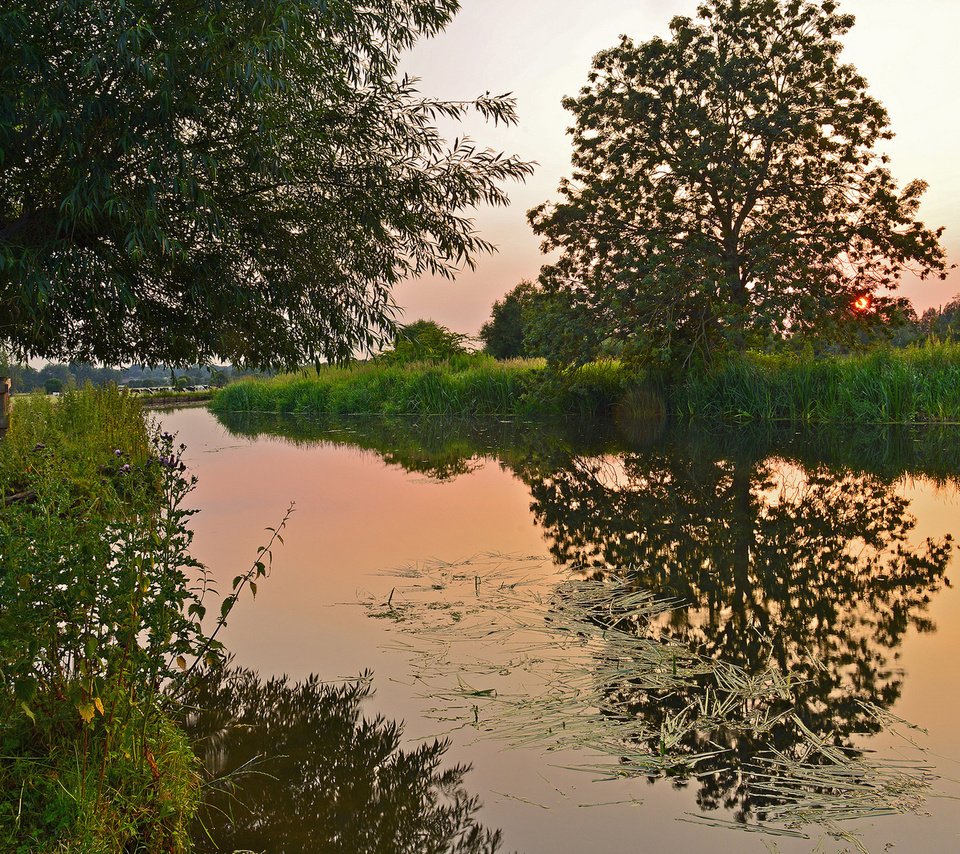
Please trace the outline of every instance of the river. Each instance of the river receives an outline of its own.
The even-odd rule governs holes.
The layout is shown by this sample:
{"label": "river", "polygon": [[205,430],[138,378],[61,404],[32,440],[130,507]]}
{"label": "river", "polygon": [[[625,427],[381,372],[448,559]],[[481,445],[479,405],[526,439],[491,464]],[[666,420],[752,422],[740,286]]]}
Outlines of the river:
{"label": "river", "polygon": [[[266,754],[251,785],[238,778],[226,812],[207,816],[208,831],[222,845],[271,851],[431,850],[432,841],[393,850],[382,840],[441,826],[465,851],[498,850],[523,852],[704,851],[941,851],[960,850],[960,827],[953,798],[960,794],[960,603],[952,538],[960,535],[960,434],[955,430],[700,430],[649,425],[347,420],[325,426],[289,418],[218,418],[196,407],[157,416],[187,444],[186,458],[197,476],[194,550],[224,589],[249,566],[292,501],[296,509],[273,555],[272,573],[235,609],[223,639],[245,674],[239,687],[208,700],[223,707],[205,725],[204,759],[216,773]],[[270,678],[308,679],[314,673],[323,684],[293,695]],[[417,747],[438,737],[450,740],[445,752],[417,755]],[[387,774],[370,752],[409,759]],[[372,742],[355,709],[386,726]],[[369,671],[367,687],[350,695],[345,683]],[[424,790],[398,792],[416,772]],[[471,769],[445,779],[441,769],[466,765]],[[367,779],[343,795],[344,780]],[[394,746],[391,722],[403,723]]]}

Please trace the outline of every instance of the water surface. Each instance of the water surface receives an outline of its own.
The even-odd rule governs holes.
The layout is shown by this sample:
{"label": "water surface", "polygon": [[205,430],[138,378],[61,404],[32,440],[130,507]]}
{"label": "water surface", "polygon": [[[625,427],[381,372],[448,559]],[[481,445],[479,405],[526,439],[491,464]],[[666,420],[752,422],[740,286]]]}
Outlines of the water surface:
{"label": "water surface", "polygon": [[[196,551],[224,584],[248,565],[291,500],[297,507],[269,580],[234,612],[225,641],[242,667],[258,672],[260,697],[274,675],[334,681],[373,671],[373,696],[357,700],[366,714],[405,724],[393,750],[421,772],[424,796],[396,809],[425,816],[444,782],[462,809],[443,818],[469,851],[496,847],[492,832],[502,828],[504,851],[706,850],[719,845],[743,851],[857,850],[831,833],[852,833],[870,850],[948,851],[960,848],[953,801],[960,749],[955,713],[960,692],[960,603],[949,581],[956,568],[951,538],[960,532],[956,431],[706,431],[641,425],[418,421],[349,421],[323,425],[286,418],[216,418],[196,408],[163,415],[164,426],[179,431],[197,475]],[[885,789],[873,813],[837,825],[820,819],[769,824],[783,804],[756,782],[771,757],[804,758],[813,742],[844,750],[853,767],[853,795],[824,790],[823,804],[854,803],[866,776]],[[268,851],[308,850],[311,800],[300,797],[323,762],[277,764],[271,806],[255,823]],[[272,737],[234,751],[248,758],[276,743],[301,743],[322,726],[293,712],[275,717]],[[674,607],[613,625],[610,602],[646,593]],[[729,674],[758,680],[755,695],[727,703]],[[448,751],[415,762],[417,746],[437,735],[451,739]],[[354,800],[356,814],[388,810],[370,787]],[[232,694],[222,693],[220,732],[243,713]],[[383,844],[343,837],[315,850],[349,850]],[[283,693],[274,682],[267,695],[302,711],[304,692]],[[775,837],[725,828],[728,823],[780,830]],[[313,754],[336,753],[329,741],[316,740]],[[224,843],[251,846],[231,828]],[[656,638],[656,646],[628,647],[644,638]],[[283,835],[292,822],[307,836]],[[662,647],[672,658],[650,664]]]}

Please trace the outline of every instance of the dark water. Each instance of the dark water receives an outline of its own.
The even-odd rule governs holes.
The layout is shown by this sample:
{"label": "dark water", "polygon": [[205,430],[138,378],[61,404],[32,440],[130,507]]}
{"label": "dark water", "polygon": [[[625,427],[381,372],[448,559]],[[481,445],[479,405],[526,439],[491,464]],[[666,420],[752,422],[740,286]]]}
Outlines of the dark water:
{"label": "dark water", "polygon": [[[237,418],[221,423],[203,409],[163,415],[164,426],[180,431],[198,474],[197,554],[227,583],[250,562],[291,499],[298,504],[273,576],[233,619],[226,640],[243,672],[210,687],[195,723],[206,765],[219,776],[251,762],[257,774],[234,778],[205,821],[211,834],[227,851],[705,851],[718,846],[735,851],[960,851],[960,819],[955,818],[959,776],[960,602],[949,581],[956,568],[952,537],[960,533],[960,432],[860,428],[819,432],[667,429],[663,426],[378,420],[319,425],[291,419]],[[347,682],[370,669],[373,680]]]}

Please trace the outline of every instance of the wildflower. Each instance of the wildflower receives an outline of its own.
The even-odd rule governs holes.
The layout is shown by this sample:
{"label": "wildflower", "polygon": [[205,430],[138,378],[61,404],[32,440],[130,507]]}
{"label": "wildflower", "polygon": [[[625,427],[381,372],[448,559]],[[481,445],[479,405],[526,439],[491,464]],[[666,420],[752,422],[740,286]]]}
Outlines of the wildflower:
{"label": "wildflower", "polygon": [[131,470],[131,468],[130,464],[125,464],[121,467],[120,471],[125,474],[129,473]]}
{"label": "wildflower", "polygon": [[114,450],[114,455],[117,457],[121,457],[123,454],[121,449],[118,448]]}

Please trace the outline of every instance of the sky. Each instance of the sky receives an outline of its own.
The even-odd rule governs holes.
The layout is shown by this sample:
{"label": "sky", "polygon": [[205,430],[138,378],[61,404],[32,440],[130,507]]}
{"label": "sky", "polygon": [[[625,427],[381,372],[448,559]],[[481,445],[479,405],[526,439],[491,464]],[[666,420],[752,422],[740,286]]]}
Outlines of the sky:
{"label": "sky", "polygon": [[[512,92],[518,101],[519,126],[498,129],[478,121],[448,128],[451,136],[467,132],[477,143],[538,162],[536,172],[523,186],[512,185],[509,209],[480,209],[474,218],[481,234],[499,247],[497,255],[481,257],[475,271],[466,270],[454,281],[423,279],[402,284],[393,294],[404,312],[403,323],[429,317],[458,332],[474,334],[488,317],[493,303],[523,279],[535,279],[544,258],[526,220],[526,210],[556,197],[559,178],[570,173],[570,114],[562,109],[561,98],[576,94],[585,83],[594,54],[613,45],[624,32],[639,42],[668,32],[668,23],[675,14],[694,16],[699,0],[462,0],[462,10],[445,32],[417,45],[405,60],[405,71],[422,79],[421,90],[425,95],[456,99]],[[868,81],[870,93],[887,107],[895,137],[883,148],[891,157],[890,167],[901,186],[918,177],[930,184],[919,217],[930,227],[945,226],[943,241],[950,263],[960,263],[960,111],[956,106],[956,89],[960,81],[960,0],[840,0],[840,10],[854,14],[858,22],[844,38],[844,60],[853,63]],[[952,270],[945,282],[905,275],[900,292],[911,299],[918,311],[945,303],[960,291],[960,270]]]}

